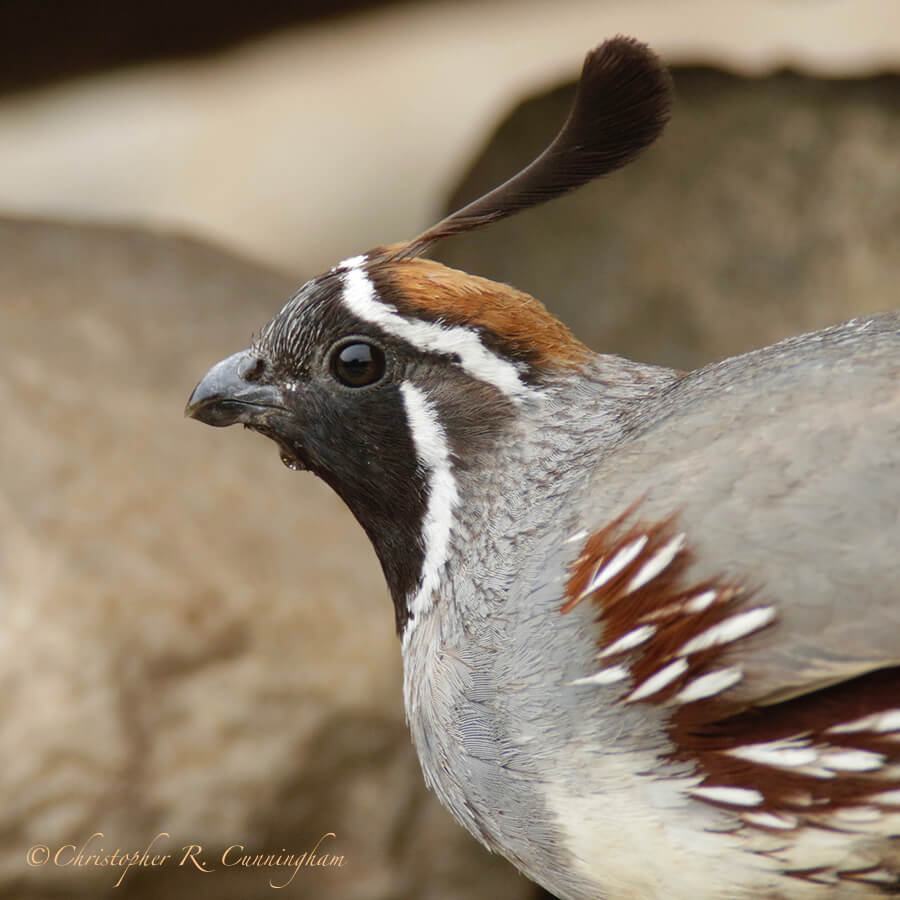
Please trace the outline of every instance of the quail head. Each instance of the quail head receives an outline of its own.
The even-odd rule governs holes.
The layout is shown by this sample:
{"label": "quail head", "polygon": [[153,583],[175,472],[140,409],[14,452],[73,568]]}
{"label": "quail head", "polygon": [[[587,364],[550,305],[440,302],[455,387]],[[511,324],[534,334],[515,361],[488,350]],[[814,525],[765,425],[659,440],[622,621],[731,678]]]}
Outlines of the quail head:
{"label": "quail head", "polygon": [[686,373],[590,351],[530,296],[421,258],[433,243],[543,202],[627,163],[660,135],[669,114],[669,80],[656,55],[632,39],[615,38],[588,54],[571,115],[549,148],[521,173],[411,241],[354,256],[301,287],[250,347],[213,366],[189,399],[187,414],[214,426],[240,423],[274,440],[288,468],[316,472],[343,498],[374,544],[392,596],[404,662],[404,698],[408,722],[427,782],[467,830],[560,898],[862,898],[900,890],[900,314],[872,315]]}

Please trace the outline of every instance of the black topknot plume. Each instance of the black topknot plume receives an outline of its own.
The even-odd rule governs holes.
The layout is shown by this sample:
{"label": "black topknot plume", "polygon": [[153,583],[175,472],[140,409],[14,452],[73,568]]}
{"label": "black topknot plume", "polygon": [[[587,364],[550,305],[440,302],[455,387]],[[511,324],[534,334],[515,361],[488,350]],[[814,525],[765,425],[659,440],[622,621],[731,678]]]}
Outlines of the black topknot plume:
{"label": "black topknot plume", "polygon": [[440,239],[479,228],[560,196],[629,163],[658,137],[669,119],[671,91],[670,78],[660,59],[650,48],[632,38],[618,36],[605,42],[587,54],[571,112],[554,141],[527,167],[498,187],[454,213],[398,249],[398,256],[406,257],[418,256]]}

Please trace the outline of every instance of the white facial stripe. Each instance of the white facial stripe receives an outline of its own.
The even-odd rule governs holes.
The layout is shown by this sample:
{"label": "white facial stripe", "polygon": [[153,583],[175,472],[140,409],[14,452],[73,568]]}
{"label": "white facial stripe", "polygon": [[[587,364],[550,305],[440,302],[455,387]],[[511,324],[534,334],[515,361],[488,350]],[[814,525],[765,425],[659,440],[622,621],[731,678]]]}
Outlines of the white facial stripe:
{"label": "white facial stripe", "polygon": [[405,641],[420,617],[433,606],[433,594],[439,583],[441,570],[447,560],[449,543],[453,522],[453,511],[459,500],[457,489],[451,466],[449,445],[435,408],[422,391],[408,382],[403,382],[401,389],[411,434],[419,461],[429,474],[427,510],[423,521],[423,539],[425,554],[418,589],[408,602],[412,618],[406,627]]}
{"label": "white facial stripe", "polygon": [[398,337],[425,351],[457,356],[463,369],[472,377],[496,387],[511,399],[517,400],[524,396],[528,390],[514,364],[497,356],[486,348],[475,331],[463,326],[445,326],[435,323],[408,319],[400,315],[392,306],[377,299],[373,283],[364,267],[365,257],[357,256],[344,261],[337,267],[343,271],[343,302],[350,311],[362,319],[378,326],[391,335]]}

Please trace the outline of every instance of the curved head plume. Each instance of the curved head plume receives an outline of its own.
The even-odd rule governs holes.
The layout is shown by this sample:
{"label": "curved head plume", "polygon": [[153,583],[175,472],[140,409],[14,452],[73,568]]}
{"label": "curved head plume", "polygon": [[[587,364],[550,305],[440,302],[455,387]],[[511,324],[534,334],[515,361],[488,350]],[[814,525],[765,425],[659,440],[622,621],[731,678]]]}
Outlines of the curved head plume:
{"label": "curved head plume", "polygon": [[659,136],[669,118],[671,87],[669,76],[660,59],[650,48],[632,38],[616,36],[587,53],[571,113],[553,142],[527,167],[499,186],[441,221],[408,243],[392,249],[398,257],[417,257],[438,241],[450,236],[474,230],[567,193],[632,161]]}

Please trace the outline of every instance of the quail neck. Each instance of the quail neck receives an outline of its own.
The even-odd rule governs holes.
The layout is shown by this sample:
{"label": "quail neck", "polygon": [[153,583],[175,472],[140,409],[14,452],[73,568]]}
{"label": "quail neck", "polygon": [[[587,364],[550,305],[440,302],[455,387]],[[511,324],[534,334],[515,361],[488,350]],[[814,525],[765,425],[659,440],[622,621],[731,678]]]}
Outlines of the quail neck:
{"label": "quail neck", "polygon": [[[452,448],[445,470],[430,469],[427,459],[419,456],[429,497],[441,497],[441,484],[452,485],[452,502],[435,504],[434,513],[443,522],[447,540],[440,572],[434,581],[421,580],[435,589],[428,595],[417,593],[410,606],[411,616],[403,636],[405,649],[421,617],[433,612],[440,617],[445,636],[464,628],[471,629],[478,616],[490,616],[501,610],[514,580],[526,568],[540,564],[540,555],[556,552],[543,540],[549,530],[565,529],[569,521],[575,522],[581,493],[587,488],[585,473],[600,452],[613,452],[645,400],[657,395],[679,377],[674,371],[601,356],[589,358],[572,370],[547,370],[519,402],[507,407],[494,387],[497,412],[491,422],[459,416],[474,386],[461,383],[456,399],[441,389],[433,405]],[[423,447],[424,423],[409,419],[413,446]]]}

